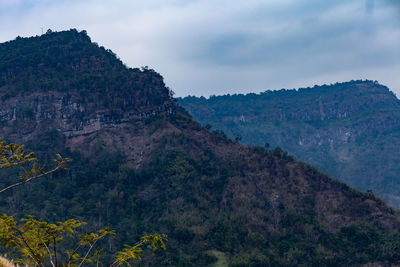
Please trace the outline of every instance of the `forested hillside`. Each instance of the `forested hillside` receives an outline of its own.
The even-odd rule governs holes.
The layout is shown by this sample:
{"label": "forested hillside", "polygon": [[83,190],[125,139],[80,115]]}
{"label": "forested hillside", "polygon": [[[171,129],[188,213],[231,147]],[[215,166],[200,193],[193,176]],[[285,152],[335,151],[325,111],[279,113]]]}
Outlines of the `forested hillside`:
{"label": "forested hillside", "polygon": [[394,206],[400,207],[400,166],[398,162],[400,158],[400,102],[388,88],[373,81],[353,81],[331,85],[317,86],[295,90],[266,91],[260,94],[214,96],[208,99],[204,98],[190,97],[179,99],[179,103],[188,110],[191,115],[203,125],[209,124],[215,129],[223,130],[229,137],[241,136],[243,143],[264,146],[267,142],[271,148],[278,146],[294,155],[299,159],[311,163],[321,170],[363,191],[371,190]]}
{"label": "forested hillside", "polygon": [[[227,138],[221,132],[211,133],[194,120],[184,109],[176,105],[161,76],[151,69],[128,69],[109,51],[91,42],[86,33],[72,30],[29,38],[20,38],[0,45],[1,68],[0,99],[1,136],[10,141],[23,142],[43,160],[51,159],[56,152],[73,159],[68,169],[9,192],[0,198],[0,211],[17,217],[28,214],[51,221],[77,218],[88,222],[88,231],[109,226],[118,233],[117,238],[104,244],[106,255],[144,234],[157,232],[168,234],[167,252],[145,253],[142,266],[206,266],[227,261],[230,266],[334,266],[400,263],[399,214],[371,193],[362,193],[320,172],[308,164],[296,161],[283,150],[244,146]],[[0,172],[0,182],[3,187],[14,177],[15,173]],[[62,53],[53,66],[52,50]],[[27,61],[20,64],[19,59]]]}

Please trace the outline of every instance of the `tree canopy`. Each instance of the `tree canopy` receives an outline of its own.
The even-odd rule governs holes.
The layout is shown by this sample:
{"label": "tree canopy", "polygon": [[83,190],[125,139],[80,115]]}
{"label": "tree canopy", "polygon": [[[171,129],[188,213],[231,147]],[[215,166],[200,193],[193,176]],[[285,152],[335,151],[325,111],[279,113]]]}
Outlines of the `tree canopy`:
{"label": "tree canopy", "polygon": [[[16,258],[15,263],[27,265],[44,266],[81,266],[86,263],[99,263],[101,256],[103,250],[95,247],[96,244],[107,237],[114,236],[115,232],[106,227],[95,232],[85,233],[81,230],[86,223],[74,219],[70,219],[62,222],[50,223],[43,220],[37,220],[32,216],[28,216],[17,221],[11,216],[4,214],[0,214],[0,240],[5,248]],[[44,166],[40,165],[33,152],[27,152],[23,145],[0,141],[0,169],[5,168],[19,168],[19,181],[7,186],[0,190],[0,194],[15,187],[19,186],[50,174],[62,169],[66,169],[66,163],[72,161],[68,158],[63,158],[59,153],[54,160],[55,165],[52,169],[46,170]],[[116,253],[114,261],[108,266],[119,266],[124,264],[129,266],[141,260],[141,256],[144,246],[150,245],[154,251],[160,248],[166,250],[165,242],[167,235],[155,234],[142,236],[139,242],[132,246],[126,245],[124,249]],[[68,245],[72,248],[67,250]]]}

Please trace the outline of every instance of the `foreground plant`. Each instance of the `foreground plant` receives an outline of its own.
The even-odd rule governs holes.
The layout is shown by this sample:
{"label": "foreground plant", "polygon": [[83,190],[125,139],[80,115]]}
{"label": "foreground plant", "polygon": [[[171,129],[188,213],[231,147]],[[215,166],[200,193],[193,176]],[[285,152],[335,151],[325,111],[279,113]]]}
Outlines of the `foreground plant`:
{"label": "foreground plant", "polygon": [[66,169],[65,165],[72,160],[68,158],[64,158],[59,154],[57,154],[55,160],[54,158],[55,165],[52,169],[46,170],[44,166],[38,164],[38,159],[35,157],[33,152],[28,152],[24,149],[24,145],[10,143],[8,144],[4,141],[0,141],[0,168],[14,168],[18,167],[20,171],[19,177],[20,181],[7,186],[0,190],[0,194],[15,187],[20,186],[31,181],[45,176],[55,172],[62,169]]}
{"label": "foreground plant", "polygon": [[[96,244],[107,237],[114,236],[115,232],[107,228],[100,229],[96,232],[88,233],[82,233],[77,230],[87,224],[78,220],[72,219],[54,224],[44,221],[38,220],[31,216],[22,219],[18,222],[11,216],[4,214],[0,214],[0,240],[13,256],[17,260],[13,261],[18,264],[40,266],[75,266],[79,267],[85,264],[99,263],[103,249],[97,249]],[[51,169],[46,171],[45,167],[38,164],[38,159],[34,157],[34,152],[28,153],[22,145],[12,143],[8,144],[4,141],[0,141],[0,169],[5,168],[19,168],[20,172],[20,181],[7,186],[0,190],[0,194],[15,187],[19,186],[62,169],[66,169],[65,164],[71,161],[69,158],[63,158],[59,153],[54,160],[55,166]],[[156,234],[143,236],[138,243],[132,246],[125,245],[124,249],[116,253],[114,261],[107,265],[115,267],[125,264],[129,266],[134,263],[141,261],[141,257],[143,248],[150,245],[154,251],[159,249],[165,250],[166,235]],[[73,247],[69,250],[64,248],[68,244]]]}
{"label": "foreground plant", "polygon": [[[102,250],[95,247],[97,243],[107,237],[115,235],[114,231],[105,228],[93,233],[85,234],[79,233],[78,229],[87,223],[72,219],[54,224],[38,220],[30,216],[17,222],[13,217],[2,214],[0,217],[0,240],[3,244],[16,258],[15,263],[26,265],[45,266],[81,266],[86,263],[99,263]],[[123,264],[130,265],[141,260],[141,256],[143,248],[150,245],[154,251],[159,249],[166,250],[165,244],[166,236],[159,234],[142,236],[140,242],[132,246],[127,246],[121,251],[117,252],[114,262],[107,265],[112,266],[119,266]],[[66,243],[74,244],[70,250],[64,248]],[[58,249],[63,246],[62,250]]]}

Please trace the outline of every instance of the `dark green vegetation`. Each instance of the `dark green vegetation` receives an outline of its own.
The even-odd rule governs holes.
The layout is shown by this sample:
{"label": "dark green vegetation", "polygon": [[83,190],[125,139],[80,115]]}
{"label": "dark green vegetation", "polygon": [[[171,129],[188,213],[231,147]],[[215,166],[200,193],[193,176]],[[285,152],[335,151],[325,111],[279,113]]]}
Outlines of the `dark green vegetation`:
{"label": "dark green vegetation", "polygon": [[[92,44],[86,34],[73,31],[53,33],[38,37],[17,40],[0,45],[0,55],[5,55],[4,49],[19,51],[25,46],[31,47],[27,51],[37,59],[30,64],[38,66],[50,64],[45,52],[55,47],[64,53],[58,69],[49,66],[47,80],[50,84],[71,69],[69,51],[77,58],[92,58],[92,63],[85,65],[76,74],[79,81],[90,84],[86,79],[93,79],[92,83],[102,83],[98,79],[110,85],[106,91],[98,91],[97,87],[73,86],[67,74],[64,88],[42,88],[40,78],[37,82],[24,69],[24,65],[11,81],[5,73],[14,68],[12,63],[0,69],[3,84],[0,90],[1,101],[0,110],[2,121],[1,135],[16,142],[24,142],[43,159],[50,159],[56,152],[73,159],[68,170],[55,173],[49,178],[36,181],[7,194],[0,199],[0,211],[17,216],[29,214],[51,221],[57,221],[73,218],[86,221],[89,231],[109,226],[120,234],[105,246],[108,251],[121,250],[121,245],[148,233],[164,233],[168,235],[167,252],[143,254],[143,266],[204,266],[227,262],[232,266],[296,266],[300,265],[329,266],[358,265],[364,263],[400,263],[400,241],[398,213],[370,193],[361,193],[319,172],[310,165],[296,161],[280,149],[270,150],[260,147],[245,147],[219,133],[210,133],[191,118],[184,109],[176,106],[160,75],[150,70],[126,69],[111,53]],[[80,94],[123,100],[123,95],[128,93],[131,100],[124,105],[111,108],[87,100]],[[91,72],[97,72],[95,62],[108,61],[104,71],[105,75],[93,76]],[[119,74],[131,85],[122,89],[119,83],[113,84]],[[69,40],[77,40],[82,52],[75,51]],[[6,183],[11,174],[0,172],[1,183]],[[25,79],[30,81],[28,88],[20,88]],[[25,58],[22,51],[17,57]]]}
{"label": "dark green vegetation", "polygon": [[[168,97],[169,90],[162,90],[162,77],[152,70],[144,69],[127,69],[112,51],[93,43],[85,32],[79,32],[73,30],[69,32],[49,33],[36,38],[22,38],[18,37],[13,41],[0,44],[0,88],[2,88],[2,101],[16,96],[40,92],[49,94],[59,92],[64,93],[63,101],[67,102],[72,97],[76,97],[80,104],[85,104],[85,113],[95,110],[108,109],[115,112],[133,107],[137,110],[143,109],[151,102],[155,105],[162,105],[164,100]],[[34,115],[32,107],[24,106],[21,116],[28,118]]]}
{"label": "dark green vegetation", "polygon": [[187,109],[194,118],[204,125],[209,124],[214,128],[224,131],[229,137],[241,136],[244,144],[257,144],[263,146],[268,142],[271,148],[278,146],[305,161],[363,191],[371,190],[396,207],[400,207],[400,102],[388,88],[372,81],[352,81],[331,85],[317,86],[295,90],[268,91],[258,94],[213,96],[208,99],[204,98],[188,97],[179,100],[180,104]]}
{"label": "dark green vegetation", "polygon": [[[77,267],[86,264],[106,265],[111,267],[123,264],[129,265],[135,263],[141,261],[142,247],[150,245],[155,252],[158,248],[166,249],[164,242],[167,239],[165,235],[156,234],[144,236],[134,245],[124,245],[123,251],[117,251],[115,259],[107,264],[102,261],[103,249],[97,249],[96,244],[108,237],[116,235],[114,231],[110,231],[107,227],[91,233],[79,233],[78,229],[87,224],[74,219],[52,224],[45,221],[36,220],[31,215],[16,221],[13,217],[2,213],[0,217],[0,241],[15,263],[28,266],[73,266]],[[54,159],[55,167],[51,169],[47,169],[40,165],[33,152],[29,153],[25,150],[23,145],[15,144],[0,141],[0,169],[16,169],[21,174],[6,187],[0,190],[1,197],[5,192],[47,176],[60,170],[68,170],[65,166],[71,160],[58,154],[56,159]],[[5,259],[0,256],[0,266],[14,266],[10,263],[4,263]],[[72,245],[70,249],[65,248]]]}

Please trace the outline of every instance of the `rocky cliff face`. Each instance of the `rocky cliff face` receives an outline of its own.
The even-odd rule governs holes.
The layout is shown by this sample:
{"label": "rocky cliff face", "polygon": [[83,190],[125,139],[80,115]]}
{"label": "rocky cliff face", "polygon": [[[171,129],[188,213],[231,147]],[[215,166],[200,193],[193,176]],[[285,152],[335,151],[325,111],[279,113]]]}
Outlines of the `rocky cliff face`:
{"label": "rocky cliff face", "polygon": [[26,38],[18,38],[12,42],[0,44],[0,92],[2,96],[0,110],[0,121],[2,125],[0,135],[24,141],[28,141],[40,132],[47,129],[56,129],[69,138],[73,138],[91,134],[105,128],[117,128],[122,127],[127,123],[143,120],[163,112],[170,114],[174,113],[174,106],[171,100],[170,93],[159,74],[150,69],[128,69],[115,56],[110,50],[106,50],[91,42],[85,32],[79,32],[72,30],[67,32],[51,33],[38,37]]}
{"label": "rocky cliff face", "polygon": [[202,124],[210,124],[215,128],[223,130],[230,136],[241,135],[243,143],[263,145],[268,142],[272,147],[279,146],[303,160],[310,162],[332,175],[341,179],[362,190],[373,190],[394,205],[399,207],[400,186],[398,161],[400,154],[398,148],[400,144],[400,102],[388,88],[372,81],[354,81],[327,86],[318,86],[296,90],[267,91],[258,95],[254,94],[213,97],[209,99],[188,97],[178,101]]}
{"label": "rocky cliff face", "polygon": [[[210,133],[191,118],[185,110],[175,104],[160,75],[151,70],[127,69],[111,52],[92,43],[86,33],[73,30],[30,38],[22,38],[0,45],[0,97],[1,135],[12,141],[26,140],[27,148],[50,160],[56,152],[73,159],[67,170],[58,172],[51,177],[35,181],[6,194],[0,198],[0,210],[15,216],[29,214],[52,221],[75,218],[87,221],[90,231],[109,226],[118,233],[117,240],[108,242],[104,247],[109,255],[126,243],[131,244],[147,233],[161,232],[168,235],[167,251],[159,254],[150,252],[143,256],[145,266],[212,266],[223,257],[232,266],[341,266],[348,265],[400,263],[400,244],[398,212],[370,193],[361,193],[319,172],[310,165],[296,161],[281,150],[272,151],[259,147],[245,147],[219,133]],[[0,186],[11,183],[15,174],[0,172]],[[324,110],[324,121],[330,114]],[[323,114],[317,110],[317,117]]]}
{"label": "rocky cliff face", "polygon": [[26,142],[34,138],[37,133],[44,130],[56,129],[68,138],[73,138],[92,134],[102,129],[124,127],[128,123],[133,123],[144,120],[161,113],[173,114],[175,111],[175,106],[169,101],[158,106],[150,107],[138,111],[137,108],[121,110],[94,109],[70,95],[66,96],[66,94],[55,91],[50,91],[45,93],[34,93],[21,97],[15,97],[9,100],[3,101],[0,110],[0,120],[3,126],[0,132],[5,136],[22,136],[22,140]]}

